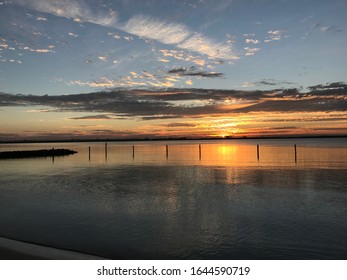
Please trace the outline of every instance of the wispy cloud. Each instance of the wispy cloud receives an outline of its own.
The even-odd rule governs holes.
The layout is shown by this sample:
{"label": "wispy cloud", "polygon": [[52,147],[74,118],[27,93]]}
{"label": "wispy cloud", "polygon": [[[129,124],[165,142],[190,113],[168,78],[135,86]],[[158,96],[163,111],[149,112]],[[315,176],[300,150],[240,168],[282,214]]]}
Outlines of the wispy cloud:
{"label": "wispy cloud", "polygon": [[266,43],[268,43],[274,41],[279,41],[283,39],[283,38],[288,38],[287,31],[283,30],[270,30],[266,33],[268,33],[268,35],[264,41]]}
{"label": "wispy cloud", "polygon": [[108,35],[115,39],[121,39],[121,36],[117,33],[112,32],[108,32],[107,35]]}
{"label": "wispy cloud", "polygon": [[246,33],[242,35],[245,37],[254,37],[257,35],[253,33]]}
{"label": "wispy cloud", "polygon": [[334,25],[324,25],[321,23],[316,23],[312,25],[311,28],[316,29],[317,29],[322,33],[332,32],[333,33],[340,32],[344,31],[338,26]]}
{"label": "wispy cloud", "polygon": [[[218,42],[199,33],[193,31],[185,25],[180,23],[172,22],[143,15],[134,15],[127,21],[123,23],[118,22],[116,12],[112,10],[92,9],[85,1],[69,0],[63,0],[59,1],[51,0],[14,0],[14,3],[22,5],[43,13],[48,13],[60,17],[65,17],[79,23],[84,22],[92,23],[111,28],[120,30],[143,38],[157,41],[164,44],[172,45],[178,48],[210,57],[208,58],[231,60],[238,59],[234,52],[229,44]],[[124,39],[129,41],[133,40],[132,36],[123,36]],[[119,39],[119,35],[115,33],[114,38]]]}
{"label": "wispy cloud", "polygon": [[334,82],[336,83],[331,83],[315,85],[316,86],[310,86],[309,89],[313,91],[319,91],[334,90],[332,91],[341,90],[345,90],[346,88],[346,84],[342,82]]}
{"label": "wispy cloud", "polygon": [[182,42],[177,45],[180,48],[185,49],[207,55],[208,57],[215,58],[230,60],[239,59],[232,51],[230,45],[226,44],[217,43],[207,38],[200,34],[196,34]]}
{"label": "wispy cloud", "polygon": [[77,117],[73,117],[69,119],[76,120],[106,120],[111,119],[113,118],[106,114],[99,114],[97,115],[92,115]]}
{"label": "wispy cloud", "polygon": [[268,79],[265,79],[258,81],[254,83],[255,85],[262,86],[273,86],[294,85],[294,83],[282,80]]}
{"label": "wispy cloud", "polygon": [[166,63],[170,62],[170,60],[159,57],[158,59],[157,57],[157,61]]}
{"label": "wispy cloud", "polygon": [[30,52],[43,53],[53,53],[56,51],[52,50],[52,48],[42,49],[35,49],[27,47],[24,47],[23,50],[29,50]]}
{"label": "wispy cloud", "polygon": [[258,44],[261,42],[259,40],[255,39],[251,39],[247,38],[246,40],[245,38],[245,42],[248,44]]}
{"label": "wispy cloud", "polygon": [[35,20],[40,21],[48,21],[46,17],[40,16],[39,16],[35,18],[37,19]]}
{"label": "wispy cloud", "polygon": [[253,87],[258,86],[275,87],[273,86],[280,87],[284,87],[296,85],[294,83],[283,80],[267,79],[263,79],[259,81],[248,82],[244,82],[242,85],[242,87]]}
{"label": "wispy cloud", "polygon": [[144,86],[148,86],[148,84],[143,82],[135,81],[129,76],[127,76],[117,80],[110,79],[106,77],[102,77],[98,80],[94,81],[89,81],[73,80],[68,82],[69,85],[87,86],[93,88],[104,88],[125,87]]}
{"label": "wispy cloud", "polygon": [[246,47],[243,49],[247,52],[245,52],[245,56],[252,56],[256,54],[260,49],[261,48],[254,48]]}
{"label": "wispy cloud", "polygon": [[[69,18],[77,22],[88,22],[97,24],[108,27],[115,28],[140,37],[157,41],[161,43],[172,45],[178,48],[202,54],[214,59],[221,59],[232,60],[238,58],[232,50],[230,44],[220,43],[206,37],[202,34],[193,31],[183,24],[161,20],[142,15],[136,15],[132,17],[125,23],[118,23],[116,13],[113,11],[94,12],[82,1],[68,1],[66,0],[57,2],[52,0],[46,1],[40,0],[36,1],[32,0],[27,1],[21,0],[15,0],[17,3],[28,6],[38,11],[52,14],[56,16]],[[119,34],[114,34],[115,38],[120,38]],[[126,36],[125,39],[131,39],[131,36]]]}
{"label": "wispy cloud", "polygon": [[117,79],[113,79],[106,77],[100,77],[98,80],[90,81],[73,80],[68,82],[69,85],[87,86],[93,88],[107,88],[124,87],[128,88],[139,87],[145,88],[152,87],[157,87],[161,88],[166,87],[173,87],[178,80],[171,77],[165,76],[155,75],[147,71],[142,71],[142,74],[131,71],[128,76],[123,76]]}
{"label": "wispy cloud", "polygon": [[77,22],[87,22],[96,24],[108,27],[114,26],[117,20],[117,15],[115,11],[100,11],[96,12],[91,9],[84,1],[76,1],[62,0],[58,1],[54,0],[13,0],[13,4],[14,3],[21,5],[26,6],[37,11],[51,14],[56,16],[68,18],[73,20]]}
{"label": "wispy cloud", "polygon": [[255,83],[254,82],[250,82],[246,81],[247,82],[243,82],[241,86],[241,87],[245,88],[250,87],[254,87],[255,85]]}
{"label": "wispy cloud", "polygon": [[175,74],[181,76],[198,76],[207,78],[219,78],[224,76],[223,73],[213,72],[209,72],[197,70],[195,67],[191,67],[189,68],[176,68],[168,71],[168,74]]}
{"label": "wispy cloud", "polygon": [[190,123],[170,123],[165,126],[167,127],[196,127],[197,125],[198,124]]}
{"label": "wispy cloud", "polygon": [[158,41],[165,44],[174,45],[179,48],[206,55],[212,58],[218,58],[231,60],[239,58],[233,53],[230,45],[216,42],[199,33],[193,32],[186,26],[182,24],[169,22],[152,18],[147,16],[139,15],[132,18],[120,28],[124,31],[141,37]]}
{"label": "wispy cloud", "polygon": [[165,44],[178,44],[188,38],[191,34],[191,33],[186,26],[179,24],[169,23],[152,18],[146,17],[141,15],[139,16],[135,16],[128,21],[122,28],[126,32],[142,37],[151,39],[159,41]]}
{"label": "wispy cloud", "polygon": [[108,61],[107,60],[107,56],[98,56],[98,59],[104,62]]}
{"label": "wispy cloud", "polygon": [[77,38],[79,35],[72,32],[69,32],[68,35],[72,37]]}
{"label": "wispy cloud", "polygon": [[[205,59],[201,56],[195,56],[188,53],[184,51],[176,50],[160,49],[159,51],[161,56],[167,57],[169,58],[171,57],[175,59],[183,61],[192,62],[196,64],[196,65],[203,66],[207,63]],[[160,57],[159,56],[158,61],[165,62],[170,62],[170,60]]]}

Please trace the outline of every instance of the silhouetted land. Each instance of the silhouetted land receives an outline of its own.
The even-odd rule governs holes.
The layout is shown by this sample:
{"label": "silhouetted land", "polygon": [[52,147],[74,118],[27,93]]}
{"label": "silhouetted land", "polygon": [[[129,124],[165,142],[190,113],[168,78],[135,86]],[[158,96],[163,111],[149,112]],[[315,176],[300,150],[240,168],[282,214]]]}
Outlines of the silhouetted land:
{"label": "silhouetted land", "polygon": [[11,159],[22,158],[41,157],[48,157],[63,156],[77,153],[78,152],[72,150],[66,149],[52,149],[46,150],[48,149],[42,149],[44,150],[39,150],[19,151],[12,151],[0,152],[0,159]]}

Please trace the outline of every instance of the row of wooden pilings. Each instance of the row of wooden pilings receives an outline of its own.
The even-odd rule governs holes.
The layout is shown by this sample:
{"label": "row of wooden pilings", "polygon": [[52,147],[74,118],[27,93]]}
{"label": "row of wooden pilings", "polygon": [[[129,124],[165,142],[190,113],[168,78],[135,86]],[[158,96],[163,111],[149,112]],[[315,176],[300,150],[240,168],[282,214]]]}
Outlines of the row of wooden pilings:
{"label": "row of wooden pilings", "polygon": [[[297,147],[295,143],[294,146],[294,161],[297,162]],[[257,159],[259,162],[260,158],[260,153],[259,149],[260,151],[259,147],[260,147],[258,143],[257,145]]]}
{"label": "row of wooden pilings", "polygon": [[[168,160],[169,152],[169,145],[166,145],[166,157]],[[105,144],[105,158],[107,158],[108,151],[107,144],[106,142]],[[132,155],[134,159],[135,156],[135,145],[133,145],[132,148]],[[201,146],[199,143],[199,158],[201,161]],[[89,153],[89,161],[91,158],[91,148],[90,146],[88,147]]]}
{"label": "row of wooden pilings", "polygon": [[[259,162],[260,158],[260,147],[258,143],[256,148],[257,154],[257,159]],[[296,163],[297,161],[297,147],[295,143],[294,145],[294,159]],[[201,160],[202,152],[201,148],[201,144],[198,145],[199,151],[199,160]],[[168,159],[169,155],[169,145],[166,145],[166,159]],[[108,150],[107,143],[105,143],[105,158],[107,158],[107,156]],[[135,157],[135,145],[133,145],[132,148],[132,155],[134,159]],[[89,145],[89,161],[91,158],[91,148]]]}

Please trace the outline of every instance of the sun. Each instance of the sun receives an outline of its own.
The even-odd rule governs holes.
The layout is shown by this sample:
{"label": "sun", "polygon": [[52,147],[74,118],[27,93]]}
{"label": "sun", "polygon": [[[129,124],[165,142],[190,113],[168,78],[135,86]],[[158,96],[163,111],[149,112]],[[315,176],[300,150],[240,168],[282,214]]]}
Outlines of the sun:
{"label": "sun", "polygon": [[221,131],[216,135],[220,138],[224,138],[227,139],[231,138],[235,136],[239,133],[239,128],[234,127],[232,128],[228,127],[227,129]]}

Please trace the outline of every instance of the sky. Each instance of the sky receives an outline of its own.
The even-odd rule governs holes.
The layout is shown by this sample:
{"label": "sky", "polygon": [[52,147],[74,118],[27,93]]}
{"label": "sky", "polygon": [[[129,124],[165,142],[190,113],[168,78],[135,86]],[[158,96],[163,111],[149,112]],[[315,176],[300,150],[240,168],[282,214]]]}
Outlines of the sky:
{"label": "sky", "polygon": [[0,1],[0,141],[104,138],[227,137],[281,136],[306,135],[347,135],[347,16],[347,0],[199,0],[189,1],[167,0],[16,0]]}

